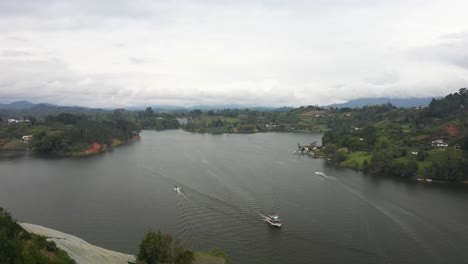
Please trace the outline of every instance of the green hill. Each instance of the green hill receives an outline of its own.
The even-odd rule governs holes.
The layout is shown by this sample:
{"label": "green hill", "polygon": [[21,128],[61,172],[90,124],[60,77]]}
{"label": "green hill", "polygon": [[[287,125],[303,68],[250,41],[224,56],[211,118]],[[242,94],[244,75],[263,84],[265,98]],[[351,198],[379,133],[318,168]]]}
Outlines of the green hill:
{"label": "green hill", "polygon": [[348,111],[344,118],[335,118],[329,125],[330,130],[325,133],[322,140],[326,149],[346,149],[346,151],[329,151],[329,156],[337,163],[343,166],[361,170],[376,175],[384,175],[400,177],[415,177],[423,179],[464,182],[468,180],[468,109],[464,109],[468,104],[468,91],[465,87],[456,92],[440,99],[433,99],[427,108],[406,109],[398,108],[389,104],[366,107]]}

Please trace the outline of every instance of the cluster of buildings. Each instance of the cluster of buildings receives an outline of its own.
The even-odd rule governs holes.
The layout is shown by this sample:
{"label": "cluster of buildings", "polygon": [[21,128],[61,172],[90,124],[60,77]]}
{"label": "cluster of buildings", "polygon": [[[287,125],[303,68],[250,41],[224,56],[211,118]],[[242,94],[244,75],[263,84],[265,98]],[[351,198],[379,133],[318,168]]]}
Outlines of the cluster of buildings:
{"label": "cluster of buildings", "polygon": [[[449,147],[448,143],[445,141],[441,139],[437,140],[431,142],[431,147],[436,148],[442,148]],[[455,144],[453,147],[456,149],[461,149],[461,145],[459,144]]]}
{"label": "cluster of buildings", "polygon": [[[30,122],[30,120],[26,119],[20,119],[22,120],[14,119],[8,119],[7,121],[8,125],[16,125],[21,123],[25,123],[29,124]],[[21,142],[27,144],[33,141],[33,135],[26,135],[22,136]]]}
{"label": "cluster of buildings", "polygon": [[8,119],[8,125],[15,125],[21,123],[30,123],[30,120],[27,119],[23,120],[12,119]]}

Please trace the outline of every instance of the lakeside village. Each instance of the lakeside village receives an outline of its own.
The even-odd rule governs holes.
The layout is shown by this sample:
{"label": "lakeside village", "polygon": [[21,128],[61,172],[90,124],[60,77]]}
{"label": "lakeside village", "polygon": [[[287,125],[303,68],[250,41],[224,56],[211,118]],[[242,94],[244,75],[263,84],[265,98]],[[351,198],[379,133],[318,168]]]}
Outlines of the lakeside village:
{"label": "lakeside village", "polygon": [[[315,159],[320,158],[326,158],[325,151],[324,153],[325,147],[323,146],[319,146],[318,147],[317,142],[314,142],[308,145],[302,145],[298,142],[298,149],[292,153],[295,155],[307,155]],[[342,149],[346,149],[346,153],[347,151],[346,147]],[[330,158],[327,159],[330,160]]]}
{"label": "lakeside village", "polygon": [[[26,144],[27,148],[25,149],[29,150],[29,144],[32,143],[34,136],[32,135],[23,135],[19,141],[20,143],[25,144]],[[10,126],[12,126],[20,124],[30,124],[30,120],[27,119],[23,120],[12,119],[8,119],[6,123]],[[0,144],[2,144],[6,143],[6,140],[2,139],[0,139]]]}
{"label": "lakeside village", "polygon": [[[332,161],[332,155],[330,151],[327,151],[326,147],[318,145],[316,141],[315,141],[307,145],[302,145],[298,142],[298,148],[293,153],[293,155],[305,155],[315,159],[325,158],[328,161]],[[450,148],[460,152],[462,146],[458,143],[450,147],[446,141],[441,139],[431,141],[430,147],[431,151],[437,151],[442,152]],[[346,148],[347,147],[343,147],[336,150],[336,152],[347,155],[352,156],[353,152]],[[422,154],[418,151],[411,151],[411,155],[415,160]],[[433,182],[433,179],[420,177],[416,177],[417,182],[418,181]],[[358,169],[358,168],[351,166],[344,162],[337,164],[343,167],[347,167],[353,169]],[[364,141],[364,138],[360,138],[359,141]],[[462,183],[468,183],[466,180]],[[443,181],[437,180],[441,182]]]}
{"label": "lakeside village", "polygon": [[[308,145],[302,145],[298,142],[298,149],[292,153],[295,155],[307,155],[315,159],[320,158],[326,158],[329,160],[331,159],[327,156],[325,151],[326,147],[317,145],[317,142],[314,142]],[[445,141],[441,139],[431,141],[431,147],[435,150],[443,150],[449,147],[449,144]],[[350,151],[345,147],[339,149],[336,151],[348,154],[352,154],[352,151]],[[461,144],[456,143],[453,147],[456,150],[461,150]],[[420,153],[417,151],[412,151],[411,154],[416,156]],[[358,140],[362,141],[365,139],[361,138]]]}

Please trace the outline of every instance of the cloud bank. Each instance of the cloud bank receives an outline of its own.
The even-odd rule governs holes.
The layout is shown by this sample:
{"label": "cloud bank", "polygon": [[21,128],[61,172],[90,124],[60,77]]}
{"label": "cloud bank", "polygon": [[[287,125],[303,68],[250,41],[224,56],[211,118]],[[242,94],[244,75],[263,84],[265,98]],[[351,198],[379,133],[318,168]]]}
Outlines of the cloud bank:
{"label": "cloud bank", "polygon": [[92,1],[88,0],[66,1],[47,0],[25,1],[3,0],[0,5],[0,102],[8,102],[20,99],[66,105],[81,105],[93,107],[117,107],[157,105],[174,105],[189,106],[203,104],[217,105],[228,104],[278,106],[321,105],[340,102],[361,97],[420,97],[445,95],[468,85],[468,27],[465,20],[468,3],[464,1],[345,1],[341,0],[321,1],[214,1],[210,0],[190,1],[186,0],[166,1]]}

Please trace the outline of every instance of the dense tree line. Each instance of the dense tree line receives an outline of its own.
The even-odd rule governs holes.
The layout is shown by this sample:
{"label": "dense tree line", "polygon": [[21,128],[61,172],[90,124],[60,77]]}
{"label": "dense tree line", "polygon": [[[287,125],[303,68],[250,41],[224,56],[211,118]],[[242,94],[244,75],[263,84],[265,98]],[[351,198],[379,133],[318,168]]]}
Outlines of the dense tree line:
{"label": "dense tree line", "polygon": [[112,119],[108,119],[104,121],[98,121],[83,115],[76,115],[67,113],[63,113],[56,116],[50,116],[45,119],[44,124],[48,129],[44,129],[35,134],[33,147],[36,152],[41,153],[66,153],[86,149],[91,144],[96,143],[107,146],[111,146],[115,140],[122,142],[127,141],[140,133],[140,126],[136,122],[118,117]]}
{"label": "dense tree line", "polygon": [[137,263],[142,264],[172,263],[177,264],[204,263],[222,263],[227,264],[231,263],[230,258],[222,251],[218,249],[213,249],[206,252],[194,252],[185,248],[169,234],[163,234],[160,232],[148,231],[139,246],[139,251],[137,255]]}
{"label": "dense tree line", "polygon": [[315,107],[303,107],[296,109],[290,109],[282,111],[274,111],[243,109],[233,109],[211,110],[204,112],[200,110],[194,110],[187,113],[190,122],[183,126],[186,131],[206,133],[251,133],[273,131],[288,131],[301,130],[306,131],[310,130],[310,124],[301,121],[299,114],[303,111],[307,111],[311,109],[315,109]]}
{"label": "dense tree line", "polygon": [[429,108],[426,114],[431,117],[442,117],[451,114],[459,113],[465,111],[465,107],[468,107],[468,88],[461,88],[458,93],[450,94],[441,99],[433,99],[429,105]]}
{"label": "dense tree line", "polygon": [[174,114],[166,113],[155,113],[151,107],[146,107],[145,111],[141,111],[137,113],[137,119],[143,129],[149,129],[163,130],[167,129],[176,129],[180,128],[180,125],[176,118]]}
{"label": "dense tree line", "polygon": [[150,231],[145,235],[145,237],[139,246],[139,252],[137,258],[139,263],[146,264],[168,263],[189,264],[193,262],[194,258],[194,252],[185,249],[181,246],[179,242],[175,241],[170,234],[162,234],[159,230],[158,232]]}

